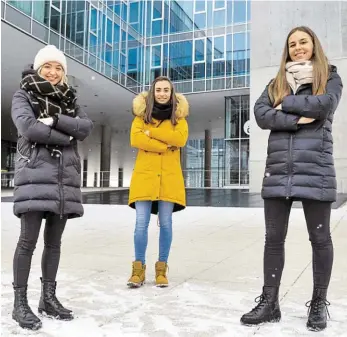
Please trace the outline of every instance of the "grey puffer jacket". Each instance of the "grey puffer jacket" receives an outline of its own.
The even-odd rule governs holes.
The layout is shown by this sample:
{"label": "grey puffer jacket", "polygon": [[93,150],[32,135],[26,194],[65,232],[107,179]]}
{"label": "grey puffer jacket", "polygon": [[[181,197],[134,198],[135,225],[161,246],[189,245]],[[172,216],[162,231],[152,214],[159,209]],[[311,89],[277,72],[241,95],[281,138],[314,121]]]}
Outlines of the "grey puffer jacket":
{"label": "grey puffer jacket", "polygon": [[[307,199],[332,202],[336,200],[336,177],[333,156],[333,145],[332,128],[333,116],[341,97],[343,87],[340,76],[336,73],[336,67],[331,66],[325,94],[321,95],[312,95],[312,84],[301,85],[296,93],[285,97],[282,103],[282,110],[277,110],[272,107],[268,93],[268,86],[254,105],[254,111],[257,124],[263,129],[271,130],[268,142],[266,166],[263,181],[262,198],[286,197],[296,200]],[[313,123],[298,125],[297,123],[301,116],[315,119]]]}
{"label": "grey puffer jacket", "polygon": [[[77,140],[83,141],[90,133],[93,127],[93,123],[79,106],[75,106],[76,117],[60,114],[54,129],[46,125],[36,119],[32,106],[31,97],[25,90],[18,90],[14,95],[12,103],[12,119],[18,131],[17,154],[15,166],[14,188],[14,214],[19,217],[24,213],[34,211],[41,211],[50,212],[71,218],[82,216],[83,212],[82,200],[80,187],[81,183],[81,166],[80,159],[77,149]],[[71,135],[74,139],[69,141]]]}

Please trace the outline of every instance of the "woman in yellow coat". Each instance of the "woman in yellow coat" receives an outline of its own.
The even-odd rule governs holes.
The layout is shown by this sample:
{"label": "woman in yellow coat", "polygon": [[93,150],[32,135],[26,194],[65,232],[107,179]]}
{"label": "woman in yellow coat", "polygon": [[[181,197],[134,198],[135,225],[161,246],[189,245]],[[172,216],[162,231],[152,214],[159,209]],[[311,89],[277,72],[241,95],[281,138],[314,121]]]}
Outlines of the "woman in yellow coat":
{"label": "woman in yellow coat", "polygon": [[145,281],[145,272],[146,268],[145,257],[148,239],[148,230],[151,214],[158,214],[160,226],[159,249],[159,259],[155,266],[156,272],[156,285],[162,287],[169,286],[166,274],[168,258],[172,240],[172,213],[184,209],[186,204],[184,181],[180,161],[180,148],[184,147],[188,138],[188,126],[186,118],[189,112],[189,106],[185,96],[175,93],[172,82],[166,77],[159,77],[154,80],[148,93],[142,93],[133,100],[133,113],[135,117],[132,124],[130,140],[131,146],[139,149],[130,185],[129,206],[136,209],[136,223],[134,235],[135,255],[135,261],[133,262],[132,275],[128,282],[128,287],[140,287]]}

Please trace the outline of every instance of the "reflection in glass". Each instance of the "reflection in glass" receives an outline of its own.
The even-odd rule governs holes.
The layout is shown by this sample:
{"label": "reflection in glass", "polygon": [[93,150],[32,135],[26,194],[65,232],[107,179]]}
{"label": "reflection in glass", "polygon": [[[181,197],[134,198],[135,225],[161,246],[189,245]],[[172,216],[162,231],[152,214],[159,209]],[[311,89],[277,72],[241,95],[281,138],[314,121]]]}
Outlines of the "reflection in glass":
{"label": "reflection in glass", "polygon": [[201,13],[199,14],[195,14],[195,26],[199,29],[205,29],[206,27],[206,13]]}
{"label": "reflection in glass", "polygon": [[32,5],[32,1],[9,1],[7,2],[21,11],[28,15],[31,15]]}
{"label": "reflection in glass", "polygon": [[155,45],[157,46],[152,46],[152,67],[160,67],[161,65],[161,45]]}
{"label": "reflection in glass", "polygon": [[[83,1],[66,0],[47,1],[7,1],[8,7],[7,19],[16,25],[41,39],[52,39],[53,43],[69,50],[70,55],[85,62],[89,60],[89,51],[97,58],[89,61],[96,69],[104,74],[112,72],[112,78],[118,78],[134,86],[145,88],[155,74],[151,73],[151,67],[162,67],[161,73],[172,77],[173,81],[182,81],[181,88],[185,90],[205,90],[243,87],[249,85],[250,57],[247,25],[241,25],[235,29],[227,28],[229,34],[223,36],[226,30],[219,29],[225,25],[245,23],[249,15],[250,4],[248,0],[207,1],[177,0],[132,1],[117,0]],[[21,15],[18,11],[31,15],[37,21],[46,24],[43,30],[32,23],[29,17]],[[151,59],[151,45],[162,43],[161,56],[155,49],[153,59]],[[145,83],[134,84],[134,81],[125,79],[126,74]],[[148,53],[145,57],[144,37],[141,33],[145,34],[147,39]],[[120,78],[116,69],[126,71]],[[50,37],[52,31],[62,34]],[[219,28],[215,30],[203,31],[207,28]],[[231,34],[232,31],[245,31]],[[18,10],[11,9],[14,5]],[[194,84],[193,79],[199,81]]]}
{"label": "reflection in glass", "polygon": [[180,42],[174,42],[169,45],[170,50],[169,55],[170,53],[170,61],[169,59],[170,64],[169,69],[170,67],[170,78],[174,81],[184,80],[192,78],[192,62],[193,60],[192,41],[184,41]]}
{"label": "reflection in glass", "polygon": [[56,10],[53,8],[51,8],[51,17],[50,24],[51,28],[58,32],[60,31],[60,12]]}
{"label": "reflection in glass", "polygon": [[214,58],[215,60],[219,59],[223,59],[224,57],[224,47],[225,36],[220,36],[218,37],[214,37]]}
{"label": "reflection in glass", "polygon": [[225,144],[225,185],[238,185],[239,183],[239,178],[240,168],[239,164],[240,154],[240,147],[239,149],[240,141],[238,140],[227,140]]}
{"label": "reflection in glass", "polygon": [[60,0],[58,1],[52,1],[52,5],[59,9],[61,9],[61,4]]}
{"label": "reflection in glass", "polygon": [[195,57],[194,61],[197,62],[204,61],[205,55],[205,40],[203,39],[199,40],[195,40]]}
{"label": "reflection in glass", "polygon": [[161,19],[162,17],[162,2],[163,0],[161,1],[152,1],[153,7],[153,19]]}
{"label": "reflection in glass", "polygon": [[194,79],[198,79],[205,78],[205,63],[199,63],[194,65]]}
{"label": "reflection in glass", "polygon": [[213,13],[214,21],[214,27],[221,27],[225,26],[225,10],[218,10],[220,11],[216,11]]}

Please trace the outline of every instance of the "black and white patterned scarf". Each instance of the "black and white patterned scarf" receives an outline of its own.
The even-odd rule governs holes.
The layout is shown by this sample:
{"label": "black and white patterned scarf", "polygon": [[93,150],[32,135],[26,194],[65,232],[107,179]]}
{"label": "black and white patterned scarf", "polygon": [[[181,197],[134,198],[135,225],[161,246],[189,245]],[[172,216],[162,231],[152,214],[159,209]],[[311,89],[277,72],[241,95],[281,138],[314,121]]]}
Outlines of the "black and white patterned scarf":
{"label": "black and white patterned scarf", "polygon": [[53,85],[48,81],[38,75],[36,71],[30,69],[30,70],[23,72],[23,77],[19,87],[27,92],[34,99],[32,101],[35,114],[37,118],[43,118],[52,117],[58,114],[66,114],[75,117],[75,105],[76,97],[74,89],[66,84],[60,85]]}

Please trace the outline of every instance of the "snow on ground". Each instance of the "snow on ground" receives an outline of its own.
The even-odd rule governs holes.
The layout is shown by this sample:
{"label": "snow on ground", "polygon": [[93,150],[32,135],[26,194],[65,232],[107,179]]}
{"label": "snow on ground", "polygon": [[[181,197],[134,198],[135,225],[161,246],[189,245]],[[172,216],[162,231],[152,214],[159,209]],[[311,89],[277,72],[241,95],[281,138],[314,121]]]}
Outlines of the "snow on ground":
{"label": "snow on ground", "polygon": [[[147,283],[141,289],[127,289],[126,282],[130,274],[133,255],[133,231],[134,211],[124,206],[87,205],[84,218],[70,221],[63,238],[62,256],[58,278],[58,297],[64,305],[74,310],[76,318],[70,322],[62,322],[43,317],[43,328],[35,332],[23,330],[10,318],[13,304],[12,277],[12,259],[19,232],[19,222],[12,214],[12,203],[2,203],[2,223],[1,316],[1,336],[72,337],[147,336],[154,337],[267,336],[347,336],[347,263],[345,258],[347,234],[347,207],[334,210],[332,216],[332,225],[335,250],[335,262],[329,295],[331,320],[326,331],[318,333],[307,331],[305,325],[307,320],[305,302],[310,299],[312,288],[311,256],[302,209],[293,209],[287,242],[286,263],[280,294],[281,300],[282,322],[274,324],[268,324],[257,327],[244,327],[239,322],[240,316],[255,305],[254,298],[258,296],[262,285],[263,209],[219,208],[190,208],[174,216],[174,240],[169,263],[169,288],[159,289],[154,286],[154,265],[157,255],[159,230],[154,217],[150,227],[147,266]],[[41,236],[33,260],[29,283],[29,303],[35,312],[40,294],[40,259],[43,245]]]}

